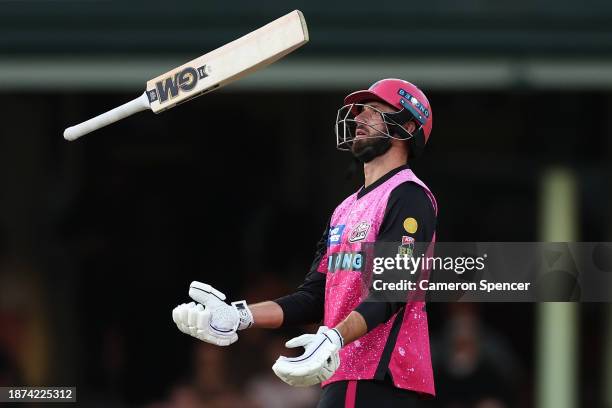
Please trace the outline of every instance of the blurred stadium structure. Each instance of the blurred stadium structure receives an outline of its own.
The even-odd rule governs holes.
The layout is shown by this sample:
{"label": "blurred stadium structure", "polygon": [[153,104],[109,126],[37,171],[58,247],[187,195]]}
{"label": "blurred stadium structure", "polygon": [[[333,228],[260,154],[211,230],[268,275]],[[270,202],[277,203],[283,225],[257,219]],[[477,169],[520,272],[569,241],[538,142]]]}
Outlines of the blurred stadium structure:
{"label": "blurred stadium structure", "polygon": [[[311,406],[315,394],[283,395],[282,387],[269,378],[272,355],[278,353],[278,342],[293,333],[247,332],[234,348],[221,351],[198,345],[176,330],[169,315],[174,304],[184,301],[190,280],[208,280],[233,297],[255,301],[283,294],[299,283],[309,264],[314,245],[334,205],[360,184],[358,169],[350,157],[334,150],[333,121],[345,93],[384,77],[400,77],[415,82],[427,92],[436,118],[428,152],[413,166],[436,194],[441,208],[437,235],[441,241],[611,241],[612,77],[612,4],[608,1],[486,1],[358,2],[247,2],[219,3],[188,1],[179,3],[99,1],[0,1],[0,101],[3,120],[0,155],[0,385],[78,385],[80,402],[89,406],[198,406],[199,393],[216,396],[215,406],[272,406],[289,400],[267,401],[262,394],[294,399],[290,406]],[[430,320],[439,397],[432,407],[612,407],[612,309],[609,304],[483,304],[466,306],[431,304]],[[309,24],[311,43],[287,59],[225,89],[158,116],[146,113],[125,120],[70,144],[61,138],[63,128],[131,99],[148,78],[240,36],[296,7],[303,11]],[[201,364],[223,372],[213,377]]]}

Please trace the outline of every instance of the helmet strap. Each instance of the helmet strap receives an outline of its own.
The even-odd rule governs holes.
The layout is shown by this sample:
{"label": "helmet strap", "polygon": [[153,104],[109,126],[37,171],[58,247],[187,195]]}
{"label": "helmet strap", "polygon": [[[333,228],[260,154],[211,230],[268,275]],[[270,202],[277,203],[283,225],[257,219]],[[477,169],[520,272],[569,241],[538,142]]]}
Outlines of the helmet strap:
{"label": "helmet strap", "polygon": [[[394,124],[389,126],[389,131],[397,134],[399,139],[406,140],[409,148],[409,159],[417,157],[423,152],[425,145],[425,137],[422,125],[409,110],[405,109],[405,108],[397,112],[383,113],[384,119],[389,121]],[[410,121],[414,121],[418,126],[415,132],[411,134],[401,125]]]}
{"label": "helmet strap", "polygon": [[413,135],[413,137],[407,140],[408,145],[409,149],[409,159],[415,158],[419,156],[423,153],[425,145],[425,136],[422,127],[419,127]]}
{"label": "helmet strap", "polygon": [[[399,111],[395,112],[388,112],[382,113],[383,119],[388,123],[392,123],[399,127],[403,128],[402,126],[403,124],[413,120],[417,121],[414,116],[411,112],[404,108]],[[410,134],[406,132],[408,135]]]}

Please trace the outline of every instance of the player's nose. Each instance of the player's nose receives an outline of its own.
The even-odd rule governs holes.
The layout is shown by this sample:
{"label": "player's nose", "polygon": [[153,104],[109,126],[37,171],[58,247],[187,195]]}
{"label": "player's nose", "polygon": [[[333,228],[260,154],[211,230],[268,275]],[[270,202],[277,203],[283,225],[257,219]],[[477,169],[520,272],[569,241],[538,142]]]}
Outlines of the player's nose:
{"label": "player's nose", "polygon": [[357,129],[361,128],[365,128],[365,126],[368,122],[368,115],[363,112],[362,112],[355,117],[355,121],[357,122]]}

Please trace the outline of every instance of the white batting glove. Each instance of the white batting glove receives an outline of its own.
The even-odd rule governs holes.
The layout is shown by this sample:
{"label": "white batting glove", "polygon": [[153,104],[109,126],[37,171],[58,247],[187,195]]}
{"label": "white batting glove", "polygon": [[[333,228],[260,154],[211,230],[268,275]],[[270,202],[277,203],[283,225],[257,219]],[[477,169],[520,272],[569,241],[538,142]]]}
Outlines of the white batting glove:
{"label": "white batting glove", "polygon": [[226,296],[209,285],[195,281],[190,284],[189,296],[198,303],[181,304],[172,311],[173,319],[179,329],[183,332],[206,342],[221,346],[227,346],[238,340],[237,331],[248,328],[254,323],[252,314],[245,301],[233,302],[230,306],[225,302]]}
{"label": "white batting glove", "polygon": [[340,364],[339,351],[343,344],[343,339],[339,332],[335,329],[330,329],[325,326],[321,326],[318,330],[316,334],[305,334],[290,340],[286,343],[286,347],[291,348],[300,347],[304,347],[305,351],[301,356],[292,358],[280,356],[275,363],[272,368],[276,375],[286,383],[293,386],[302,387],[310,386],[324,381],[330,378],[336,370]]}

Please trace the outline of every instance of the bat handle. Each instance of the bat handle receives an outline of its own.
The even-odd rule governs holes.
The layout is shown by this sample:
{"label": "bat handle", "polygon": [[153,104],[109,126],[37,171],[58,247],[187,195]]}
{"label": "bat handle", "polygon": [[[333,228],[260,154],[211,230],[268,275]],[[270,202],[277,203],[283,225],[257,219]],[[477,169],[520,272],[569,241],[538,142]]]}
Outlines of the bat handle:
{"label": "bat handle", "polygon": [[95,117],[79,124],[65,129],[63,135],[66,140],[72,141],[86,134],[120,120],[132,115],[132,114],[151,108],[145,92],[141,96],[133,100]]}

